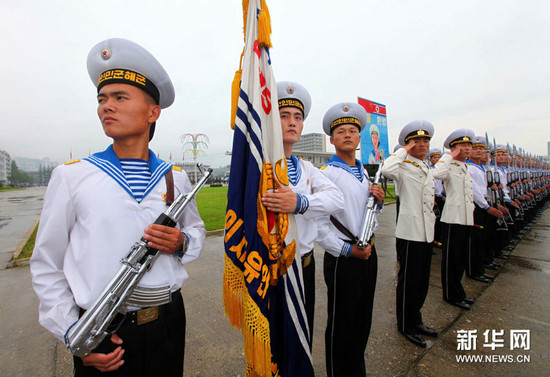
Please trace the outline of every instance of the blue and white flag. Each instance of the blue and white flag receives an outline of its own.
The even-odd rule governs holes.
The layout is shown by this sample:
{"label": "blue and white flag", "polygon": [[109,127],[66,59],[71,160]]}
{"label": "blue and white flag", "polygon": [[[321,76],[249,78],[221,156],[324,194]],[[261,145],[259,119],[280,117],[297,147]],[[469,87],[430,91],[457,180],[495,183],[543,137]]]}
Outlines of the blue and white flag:
{"label": "blue and white flag", "polygon": [[240,83],[237,88],[238,100],[234,117],[234,134],[225,226],[224,306],[231,324],[243,330],[247,376],[297,376],[304,377],[313,376],[312,358],[308,339],[310,339],[304,304],[304,293],[300,258],[295,259],[298,244],[295,222],[292,214],[275,214],[268,211],[261,203],[261,196],[267,192],[289,184],[278,107],[276,83],[273,73],[269,53],[269,15],[265,1],[254,0],[245,5],[245,42]]}

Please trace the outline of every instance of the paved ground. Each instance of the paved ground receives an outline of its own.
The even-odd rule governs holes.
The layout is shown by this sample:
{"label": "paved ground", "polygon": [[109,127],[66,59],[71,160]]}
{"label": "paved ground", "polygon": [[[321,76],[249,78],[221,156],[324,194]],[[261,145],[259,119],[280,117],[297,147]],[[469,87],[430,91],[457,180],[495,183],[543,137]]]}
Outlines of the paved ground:
{"label": "paved ground", "polygon": [[[465,278],[464,283],[468,295],[478,299],[470,312],[446,304],[441,298],[440,269],[440,252],[436,249],[433,261],[429,295],[423,310],[425,323],[440,330],[440,337],[431,342],[429,349],[416,348],[397,333],[395,322],[395,285],[397,269],[393,236],[395,215],[394,206],[388,205],[380,219],[381,226],[377,234],[379,266],[373,325],[366,356],[368,376],[550,376],[550,246],[550,210],[545,212],[538,224],[516,249],[509,260],[500,270],[494,282],[488,285]],[[210,236],[199,260],[189,266],[190,279],[183,289],[188,325],[186,345],[185,376],[244,376],[242,337],[239,330],[232,328],[224,316],[222,303],[223,237]],[[0,376],[71,376],[71,359],[62,345],[37,323],[37,300],[31,286],[28,266],[0,270],[0,348]],[[317,295],[313,353],[316,375],[325,376],[324,357],[324,329],[326,321],[326,291],[322,276],[322,249],[316,249],[317,269]],[[457,351],[457,334],[458,330],[477,330],[476,351]],[[510,330],[530,330],[530,350],[510,349]],[[485,341],[483,334],[487,329],[490,335],[495,331],[504,330],[503,347],[492,350],[484,345],[492,340]],[[488,359],[481,362],[458,362],[457,357],[467,354]],[[505,360],[512,358],[514,362],[497,361],[499,357]],[[530,358],[529,362],[522,363],[517,360]],[[29,219],[29,227],[35,219]]]}

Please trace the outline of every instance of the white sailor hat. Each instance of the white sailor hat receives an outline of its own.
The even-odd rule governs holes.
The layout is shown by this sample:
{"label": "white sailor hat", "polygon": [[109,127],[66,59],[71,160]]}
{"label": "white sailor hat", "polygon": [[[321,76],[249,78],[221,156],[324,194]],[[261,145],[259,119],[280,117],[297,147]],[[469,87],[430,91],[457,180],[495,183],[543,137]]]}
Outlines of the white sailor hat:
{"label": "white sailor hat", "polygon": [[442,151],[438,148],[433,148],[429,150],[429,151],[428,157],[431,157],[438,154],[441,156],[442,155]]}
{"label": "white sailor hat", "polygon": [[400,145],[404,145],[410,140],[416,138],[426,138],[430,139],[434,134],[434,126],[429,122],[425,120],[416,120],[411,122],[404,126],[400,132],[398,140]]}
{"label": "white sailor hat", "polygon": [[483,136],[475,136],[472,143],[472,147],[484,147],[486,150],[487,148],[487,141],[485,137]]}
{"label": "white sailor hat", "polygon": [[393,152],[394,153],[399,149],[403,147],[401,144],[398,144],[394,147]]}
{"label": "white sailor hat", "polygon": [[311,108],[311,98],[309,93],[305,87],[295,82],[287,81],[277,82],[277,87],[278,103],[279,109],[285,107],[293,107],[297,108],[301,110],[305,120],[308,115]]}
{"label": "white sailor hat", "polygon": [[475,137],[475,134],[473,130],[469,129],[462,128],[454,131],[447,137],[444,143],[444,147],[450,149],[450,148],[462,143],[468,143],[472,144]]}
{"label": "white sailor hat", "polygon": [[372,135],[374,133],[378,135],[380,135],[378,127],[374,124],[372,124],[370,128],[370,135]]}
{"label": "white sailor hat", "polygon": [[494,151],[503,153],[508,152],[508,149],[506,145],[502,144],[497,144],[495,149],[494,147],[493,150]]}
{"label": "white sailor hat", "polygon": [[361,133],[366,124],[368,116],[366,110],[360,105],[356,103],[351,103],[343,102],[345,103],[340,103],[333,106],[325,113],[323,120],[323,129],[327,135],[331,136],[333,130],[339,126],[345,124],[352,124],[358,127]]}
{"label": "white sailor hat", "polygon": [[89,52],[87,60],[87,67],[90,78],[99,91],[103,86],[113,83],[120,83],[132,85],[141,89],[148,93],[162,109],[169,107],[174,102],[175,94],[174,88],[168,75],[162,66],[149,52],[139,45],[129,40],[120,38],[112,38],[103,41],[94,46]]}

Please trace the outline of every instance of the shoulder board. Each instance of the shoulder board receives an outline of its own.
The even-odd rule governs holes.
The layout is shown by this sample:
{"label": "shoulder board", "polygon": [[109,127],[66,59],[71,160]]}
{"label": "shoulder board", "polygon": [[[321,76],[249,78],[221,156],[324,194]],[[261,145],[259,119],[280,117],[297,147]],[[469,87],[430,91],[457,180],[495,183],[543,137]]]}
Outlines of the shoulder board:
{"label": "shoulder board", "polygon": [[393,156],[397,156],[395,155],[397,154],[393,153],[392,154],[391,153],[389,157]]}
{"label": "shoulder board", "polygon": [[75,160],[72,160],[65,163],[64,165],[68,165],[82,161],[79,159]]}
{"label": "shoulder board", "polygon": [[181,168],[177,166],[172,166],[172,170],[181,171],[182,171],[182,168]]}
{"label": "shoulder board", "polygon": [[326,169],[328,165],[325,165],[321,167],[320,166],[319,170],[322,170]]}
{"label": "shoulder board", "polygon": [[419,164],[417,162],[408,160],[404,160],[405,163],[410,163],[414,165],[412,166],[419,167]]}
{"label": "shoulder board", "polygon": [[457,166],[462,166],[460,164],[455,162],[450,162],[454,165]]}

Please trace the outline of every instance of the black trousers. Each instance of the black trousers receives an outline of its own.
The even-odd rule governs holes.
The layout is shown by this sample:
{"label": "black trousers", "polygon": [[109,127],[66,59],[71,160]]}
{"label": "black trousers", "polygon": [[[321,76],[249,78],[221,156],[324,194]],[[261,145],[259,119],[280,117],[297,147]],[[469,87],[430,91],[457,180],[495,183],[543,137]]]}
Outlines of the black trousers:
{"label": "black trousers", "polygon": [[[313,333],[314,320],[315,304],[315,262],[313,250],[312,249],[310,256],[302,259],[302,269],[304,285],[305,299],[305,308],[308,324],[310,334],[309,345],[311,350],[312,345]],[[309,257],[309,264],[304,267],[304,261]]]}
{"label": "black trousers", "polygon": [[462,283],[462,278],[464,273],[470,246],[470,226],[454,224],[443,223],[443,244],[441,273],[443,296],[444,300],[452,302],[461,302],[466,296]]}
{"label": "black trousers", "polygon": [[374,246],[369,260],[362,260],[354,258],[335,257],[325,252],[324,257],[324,277],[328,292],[328,316],[325,337],[326,367],[328,377],[339,376],[345,377],[366,376],[365,352],[371,328],[373,304],[377,277],[377,255]]}
{"label": "black trousers", "polygon": [[[183,300],[181,293],[173,295],[173,301],[163,306],[163,315],[156,320],[139,326],[126,319],[116,334],[123,340],[122,348],[126,351],[123,356],[124,364],[116,371],[102,373],[94,367],[85,367],[80,357],[73,357],[76,377],[109,376],[148,377],[167,376],[179,377],[183,376],[186,320]],[[102,349],[109,348],[114,349],[108,335],[98,348]]]}
{"label": "black trousers", "polygon": [[396,242],[400,268],[398,274],[398,278],[396,290],[396,308],[398,331],[402,333],[418,334],[416,326],[423,323],[421,309],[425,301],[428,292],[431,266],[432,252],[432,244],[425,242],[419,242],[401,239],[397,238]]}
{"label": "black trousers", "polygon": [[491,216],[486,211],[477,206],[474,208],[474,222],[478,227],[472,227],[470,234],[470,246],[468,250],[468,255],[466,269],[466,274],[471,277],[483,275],[485,272],[483,265],[486,258],[488,248],[487,243],[487,234],[488,216]]}

